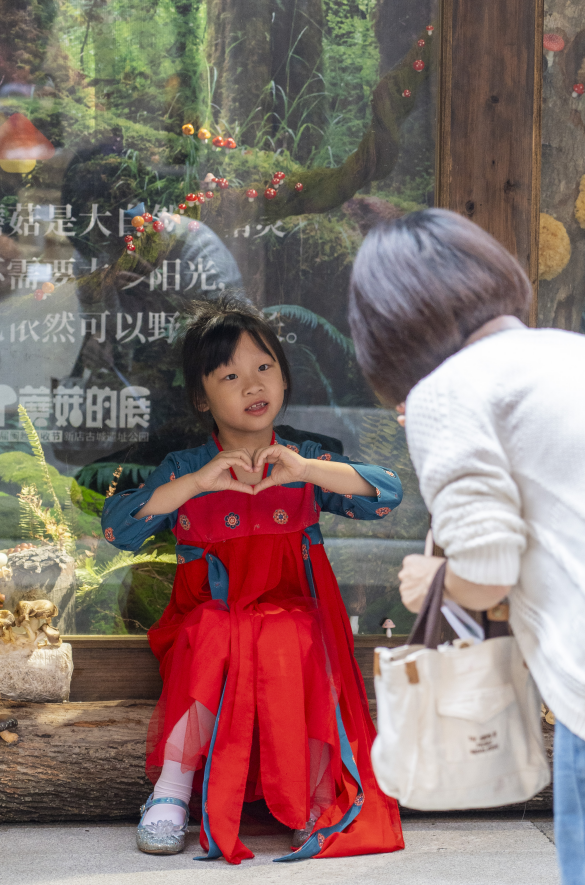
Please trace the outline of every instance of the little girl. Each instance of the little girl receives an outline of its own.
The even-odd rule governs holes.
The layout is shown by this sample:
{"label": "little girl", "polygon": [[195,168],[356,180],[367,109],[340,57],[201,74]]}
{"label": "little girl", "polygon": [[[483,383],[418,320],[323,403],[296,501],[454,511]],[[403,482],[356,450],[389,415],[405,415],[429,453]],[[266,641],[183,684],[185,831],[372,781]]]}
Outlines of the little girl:
{"label": "little girl", "polygon": [[353,655],[353,638],[338,586],[325,552],[318,519],[321,509],[353,519],[380,519],[401,503],[401,483],[393,471],[348,461],[308,439],[300,447],[275,435],[272,423],[291,394],[290,370],[279,340],[261,315],[243,300],[227,299],[198,305],[184,341],[183,364],[187,393],[197,413],[208,413],[215,430],[205,446],[169,454],[141,488],[113,496],[106,501],[102,518],[105,538],[120,549],[136,550],[155,532],[170,527],[177,538],[177,568],[171,600],[159,622],[148,631],[151,648],[159,660],[164,688],[148,729],[147,772],[156,787],[144,808],[136,839],[141,851],[169,854],[183,850],[192,791],[202,798],[201,843],[208,859],[222,856],[233,865],[254,855],[238,838],[243,803],[264,800],[272,815],[294,831],[293,852],[280,860],[387,852],[404,847],[397,805],[378,790],[369,759],[375,733],[361,675]]}

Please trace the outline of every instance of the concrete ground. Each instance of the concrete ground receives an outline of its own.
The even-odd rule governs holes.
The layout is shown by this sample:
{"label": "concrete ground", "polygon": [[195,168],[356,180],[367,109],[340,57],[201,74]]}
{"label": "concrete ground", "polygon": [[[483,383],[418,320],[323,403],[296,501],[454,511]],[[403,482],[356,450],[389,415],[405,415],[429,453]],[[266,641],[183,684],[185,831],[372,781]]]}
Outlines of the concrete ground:
{"label": "concrete ground", "polygon": [[168,857],[144,855],[135,848],[133,824],[5,825],[0,828],[0,881],[5,885],[160,885],[228,885],[232,883],[315,885],[353,885],[360,882],[369,885],[546,885],[559,884],[551,817],[523,819],[519,816],[504,818],[428,816],[403,820],[406,849],[392,854],[275,864],[271,861],[289,850],[290,839],[285,835],[241,837],[257,856],[239,866],[231,866],[220,860],[208,863],[193,862],[193,856],[202,854],[198,840],[198,828],[190,827],[186,851],[182,854]]}

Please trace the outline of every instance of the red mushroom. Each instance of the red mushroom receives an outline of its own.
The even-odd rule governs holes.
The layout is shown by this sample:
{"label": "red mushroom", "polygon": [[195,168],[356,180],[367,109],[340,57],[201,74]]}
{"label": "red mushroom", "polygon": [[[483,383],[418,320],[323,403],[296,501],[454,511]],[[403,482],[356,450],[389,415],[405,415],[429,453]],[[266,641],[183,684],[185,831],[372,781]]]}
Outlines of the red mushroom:
{"label": "red mushroom", "polygon": [[573,85],[572,97],[576,98],[584,94],[585,90],[585,85],[582,83],[577,83]]}
{"label": "red mushroom", "polygon": [[55,148],[42,133],[38,131],[30,121],[23,115],[18,112],[9,117],[0,128],[0,166],[4,171],[24,174],[30,172],[35,167],[37,160],[44,160],[49,159],[55,154]]}
{"label": "red mushroom", "polygon": [[202,192],[198,192],[196,196],[196,201],[201,204],[205,204],[205,194]]}
{"label": "red mushroom", "polygon": [[185,211],[187,207],[185,203],[180,203],[178,206],[180,213],[180,214],[184,214]]}
{"label": "red mushroom", "polygon": [[187,195],[185,199],[188,206],[190,207],[194,206],[197,201],[197,197],[195,194],[191,193]]}
{"label": "red mushroom", "polygon": [[543,40],[543,46],[547,60],[548,66],[551,67],[553,63],[554,53],[564,50],[565,44],[564,40],[560,35],[549,33],[544,35]]}
{"label": "red mushroom", "polygon": [[277,196],[277,192],[275,188],[271,187],[267,187],[264,192],[264,195],[267,200],[271,200],[275,198]]}
{"label": "red mushroom", "polygon": [[226,189],[229,187],[229,183],[227,179],[223,178],[219,178],[221,179],[218,179],[218,184],[221,190],[222,189]]}
{"label": "red mushroom", "polygon": [[254,201],[258,196],[258,194],[257,190],[251,188],[246,191],[246,198],[247,196],[249,202],[254,202]]}
{"label": "red mushroom", "polygon": [[421,48],[425,46],[425,40],[423,39],[419,39],[417,42],[417,46]]}
{"label": "red mushroom", "polygon": [[304,185],[300,182],[297,182],[294,187],[295,191],[300,192],[303,190]]}
{"label": "red mushroom", "polygon": [[419,59],[418,59],[413,62],[413,69],[418,72],[420,72],[424,69],[425,65],[423,60]]}
{"label": "red mushroom", "polygon": [[214,195],[213,193],[214,192],[210,190],[205,192],[205,197],[208,201],[212,200]]}
{"label": "red mushroom", "polygon": [[132,243],[133,241],[133,236],[131,235],[126,235],[124,238],[124,239],[126,243]]}
{"label": "red mushroom", "polygon": [[136,248],[133,243],[129,243],[128,245],[127,243],[126,249],[128,253],[132,253],[136,251]]}
{"label": "red mushroom", "polygon": [[223,147],[225,146],[225,142],[223,138],[221,136],[217,136],[213,138],[212,143],[212,149],[214,150],[218,150]]}
{"label": "red mushroom", "polygon": [[411,92],[409,89],[405,89],[402,93],[402,96],[405,98],[410,98],[412,93]]}
{"label": "red mushroom", "polygon": [[153,217],[151,213],[145,212],[142,217],[143,217],[145,223],[151,223],[153,219]]}
{"label": "red mushroom", "polygon": [[434,30],[434,26],[432,25],[428,25],[427,27],[426,25],[426,30],[429,37],[432,37]]}
{"label": "red mushroom", "polygon": [[237,148],[237,146],[236,142],[233,138],[229,137],[224,141],[224,146],[228,149],[232,150]]}
{"label": "red mushroom", "polygon": [[188,230],[192,232],[199,230],[199,226],[200,226],[198,221],[193,220],[188,223]]}
{"label": "red mushroom", "polygon": [[43,293],[42,289],[39,288],[35,290],[34,296],[36,301],[44,300],[47,296]]}
{"label": "red mushroom", "polygon": [[153,222],[152,227],[154,231],[159,232],[163,231],[164,229],[164,224],[162,221],[158,220]]}

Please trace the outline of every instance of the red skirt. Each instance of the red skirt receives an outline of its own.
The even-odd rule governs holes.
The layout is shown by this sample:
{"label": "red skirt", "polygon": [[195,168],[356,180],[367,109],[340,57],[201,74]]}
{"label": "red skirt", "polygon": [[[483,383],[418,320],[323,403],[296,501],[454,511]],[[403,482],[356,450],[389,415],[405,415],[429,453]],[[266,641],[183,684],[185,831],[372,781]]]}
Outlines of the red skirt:
{"label": "red skirt", "polygon": [[[301,551],[301,531],[287,534],[237,538],[212,544],[207,550],[221,560],[229,575],[229,606],[211,598],[205,558],[178,565],[170,603],[159,622],[149,631],[150,646],[159,660],[164,687],[151,721],[147,744],[147,774],[155,784],[165,759],[181,762],[185,770],[195,770],[194,793],[201,793],[205,762],[224,684],[225,690],[209,775],[207,809],[211,834],[228,862],[237,864],[253,855],[238,838],[243,803],[263,798],[273,816],[291,829],[303,829],[311,816],[318,818],[316,828],[328,827],[338,823],[357,798],[359,786],[342,763],[336,717],[337,703],[361,780],[364,797],[360,813],[348,827],[325,838],[317,857],[329,857],[388,852],[404,847],[397,803],[380,792],[371,769],[370,753],[374,732],[362,678],[353,654],[353,638],[338,586],[322,544],[311,545],[311,557],[317,600],[310,594]],[[202,827],[201,842],[208,849]],[[182,726],[170,737],[178,722]]]}

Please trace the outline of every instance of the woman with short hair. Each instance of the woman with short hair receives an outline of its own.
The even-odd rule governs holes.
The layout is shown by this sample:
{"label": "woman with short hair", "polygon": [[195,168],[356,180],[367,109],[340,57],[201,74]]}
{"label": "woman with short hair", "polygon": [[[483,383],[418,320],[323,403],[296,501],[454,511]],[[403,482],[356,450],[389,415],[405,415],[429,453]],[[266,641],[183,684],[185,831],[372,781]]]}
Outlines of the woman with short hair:
{"label": "woman with short hair", "polygon": [[[425,502],[432,515],[433,535],[447,557],[445,585],[448,596],[467,608],[484,611],[509,596],[511,626],[544,700],[556,717],[554,774],[556,842],[564,885],[582,885],[585,879],[585,337],[556,329],[528,329],[526,324],[533,289],[519,263],[490,235],[456,213],[435,209],[415,213],[369,233],[356,258],[350,291],[350,320],[358,358],[367,378],[391,407],[406,403],[407,441]],[[402,602],[412,611],[418,611],[443,558],[407,556],[400,574]]]}

